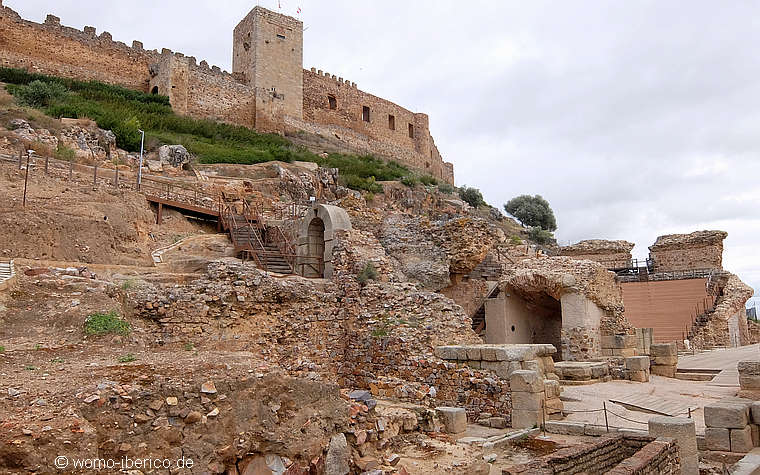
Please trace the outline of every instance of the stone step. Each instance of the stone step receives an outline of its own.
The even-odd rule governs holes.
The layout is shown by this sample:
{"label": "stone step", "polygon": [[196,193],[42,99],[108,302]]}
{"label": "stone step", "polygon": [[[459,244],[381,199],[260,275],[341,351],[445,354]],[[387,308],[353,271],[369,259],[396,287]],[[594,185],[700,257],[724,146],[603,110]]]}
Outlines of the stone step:
{"label": "stone step", "polygon": [[714,374],[701,373],[675,372],[675,378],[680,380],[697,381],[710,381],[714,378]]}

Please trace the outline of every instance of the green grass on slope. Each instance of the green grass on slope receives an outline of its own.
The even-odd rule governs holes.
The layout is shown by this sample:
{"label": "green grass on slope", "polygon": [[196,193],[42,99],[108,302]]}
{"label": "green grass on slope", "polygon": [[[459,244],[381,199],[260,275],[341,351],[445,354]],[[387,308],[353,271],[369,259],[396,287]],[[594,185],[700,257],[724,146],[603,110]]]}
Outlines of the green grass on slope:
{"label": "green grass on slope", "polygon": [[406,167],[396,162],[388,162],[369,156],[333,154],[324,159],[302,147],[298,147],[279,135],[259,133],[249,128],[177,115],[172,111],[168,97],[143,93],[95,81],[82,81],[29,73],[21,69],[0,68],[0,82],[8,83],[7,90],[21,103],[38,109],[55,118],[88,118],[94,120],[101,128],[113,131],[119,147],[132,152],[140,151],[140,139],[139,129],[146,130],[146,144],[182,144],[202,163],[222,163],[253,164],[276,160],[288,162],[295,160],[315,162],[326,167],[338,168],[344,184],[351,188],[377,193],[383,190],[375,181],[402,180],[411,187],[420,182],[427,185],[436,184],[435,179],[428,176],[418,177]]}

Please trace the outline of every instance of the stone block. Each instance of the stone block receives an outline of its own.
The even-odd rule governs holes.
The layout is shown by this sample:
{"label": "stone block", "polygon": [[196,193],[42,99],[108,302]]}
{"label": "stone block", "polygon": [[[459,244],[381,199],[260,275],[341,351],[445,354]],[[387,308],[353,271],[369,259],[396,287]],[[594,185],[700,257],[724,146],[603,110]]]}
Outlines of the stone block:
{"label": "stone block", "polygon": [[502,429],[507,427],[507,422],[506,418],[502,417],[491,417],[489,420],[489,426],[493,428]]}
{"label": "stone block", "polygon": [[705,446],[706,450],[721,451],[730,451],[730,429],[721,428],[705,427]]}
{"label": "stone block", "polygon": [[649,370],[650,366],[650,362],[649,357],[645,356],[633,356],[625,359],[625,363],[626,369],[633,371],[642,371]]}
{"label": "stone block", "polygon": [[540,426],[542,419],[542,411],[521,410],[513,409],[512,414],[512,428],[531,428]]}
{"label": "stone block", "polygon": [[742,390],[760,390],[760,375],[751,375],[739,373],[739,383]]}
{"label": "stone block", "polygon": [[435,354],[438,358],[446,360],[456,360],[457,356],[456,347],[452,346],[440,346],[435,348]]}
{"label": "stone block", "polygon": [[746,405],[739,403],[725,402],[721,401],[716,403],[711,404],[704,406],[704,418],[706,427],[743,429],[749,423],[749,409]]}
{"label": "stone block", "polygon": [[510,377],[510,387],[513,392],[527,392],[536,393],[544,391],[544,381],[535,371],[521,370],[517,370],[512,373]]}
{"label": "stone block", "polygon": [[511,373],[510,372],[509,362],[503,361],[481,361],[480,363],[481,369],[493,371],[497,375],[501,378],[508,379]]}
{"label": "stone block", "polygon": [[677,356],[677,346],[675,342],[671,342],[669,343],[653,343],[650,347],[650,356],[654,357],[665,356]]}
{"label": "stone block", "polygon": [[584,434],[588,436],[603,436],[608,434],[617,432],[617,428],[610,427],[608,431],[606,426],[602,425],[598,425],[586,424],[584,430]]}
{"label": "stone block", "polygon": [[467,359],[473,361],[480,361],[481,359],[481,348],[477,346],[468,346],[467,348],[466,346]]}
{"label": "stone block", "polygon": [[560,414],[564,410],[564,406],[562,402],[558,396],[554,398],[547,398],[544,403],[545,410],[547,414]]}
{"label": "stone block", "polygon": [[754,375],[760,376],[760,360],[747,360],[743,361],[739,361],[737,364],[737,369],[739,374]]}
{"label": "stone block", "polygon": [[544,381],[544,388],[547,399],[559,397],[561,392],[561,387],[558,381],[546,379]]}
{"label": "stone block", "polygon": [[756,447],[760,446],[760,427],[756,424],[750,424],[750,426],[752,433],[752,442],[754,447]]}
{"label": "stone block", "polygon": [[626,370],[627,374],[627,379],[634,382],[649,382],[649,370],[644,370],[638,371]]}
{"label": "stone block", "polygon": [[747,453],[753,449],[754,447],[752,439],[752,433],[751,428],[749,425],[742,429],[730,429],[730,436],[731,452]]}
{"label": "stone block", "polygon": [[466,363],[468,367],[475,369],[481,369],[481,361],[476,361],[468,360]]}
{"label": "stone block", "polygon": [[676,366],[672,366],[652,365],[650,369],[651,374],[653,374],[664,377],[675,378]]}
{"label": "stone block", "polygon": [[678,362],[678,356],[658,356],[652,358],[651,365],[655,365],[676,366]]}
{"label": "stone block", "polygon": [[481,359],[485,361],[497,361],[497,349],[494,347],[481,347],[480,350],[481,355]]}
{"label": "stone block", "polygon": [[540,411],[543,408],[544,392],[522,392],[512,391],[512,405],[513,409],[520,410]]}
{"label": "stone block", "polygon": [[753,401],[750,407],[751,415],[751,419],[752,423],[756,424],[760,424],[760,401]]}
{"label": "stone block", "polygon": [[616,348],[614,349],[613,350],[613,356],[631,357],[635,356],[636,352],[635,348],[622,348],[618,349]]}
{"label": "stone block", "polygon": [[441,423],[443,424],[445,432],[455,434],[463,432],[467,429],[467,416],[464,408],[448,407],[436,407],[435,411]]}
{"label": "stone block", "polygon": [[540,358],[542,360],[544,373],[553,373],[554,371],[554,361],[552,357],[550,356],[544,356]]}
{"label": "stone block", "polygon": [[567,435],[585,435],[585,423],[581,422],[564,422],[549,421],[545,423],[545,428],[548,433]]}
{"label": "stone block", "polygon": [[583,381],[592,379],[591,366],[584,364],[574,364],[567,362],[569,363],[555,364],[555,372],[559,375],[561,379],[566,380]]}
{"label": "stone block", "polygon": [[681,461],[681,473],[684,475],[699,475],[699,464],[695,425],[694,419],[662,416],[658,416],[649,419],[649,433],[651,437],[669,437],[675,439],[679,449],[679,453]]}
{"label": "stone block", "polygon": [[615,340],[615,335],[602,335],[600,338],[600,342],[602,350],[603,349],[611,349],[615,347],[616,339]]}
{"label": "stone block", "polygon": [[537,360],[529,360],[521,362],[521,369],[533,371],[537,372],[539,375],[543,375],[544,373],[541,363]]}
{"label": "stone block", "polygon": [[609,375],[609,365],[606,363],[597,363],[599,364],[594,364],[590,367],[592,379],[600,379],[604,377]]}

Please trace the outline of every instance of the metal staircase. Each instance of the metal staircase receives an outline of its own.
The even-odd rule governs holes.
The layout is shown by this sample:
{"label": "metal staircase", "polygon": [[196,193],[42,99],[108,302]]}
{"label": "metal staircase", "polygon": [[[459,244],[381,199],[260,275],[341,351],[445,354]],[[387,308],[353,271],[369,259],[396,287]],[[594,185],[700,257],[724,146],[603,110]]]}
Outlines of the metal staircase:
{"label": "metal staircase", "polygon": [[288,275],[294,273],[295,252],[279,226],[266,225],[263,221],[260,213],[246,202],[242,200],[242,214],[232,203],[224,206],[221,215],[221,224],[223,229],[229,232],[236,254],[255,260],[256,266],[265,271]]}

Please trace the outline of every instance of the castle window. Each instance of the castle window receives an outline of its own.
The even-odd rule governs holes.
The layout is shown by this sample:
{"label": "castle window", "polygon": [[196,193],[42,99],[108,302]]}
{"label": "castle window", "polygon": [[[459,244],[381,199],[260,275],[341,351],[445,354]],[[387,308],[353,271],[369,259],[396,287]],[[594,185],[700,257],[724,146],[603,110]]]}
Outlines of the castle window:
{"label": "castle window", "polygon": [[428,169],[426,168],[430,168],[430,163],[428,162],[425,163],[425,168]]}
{"label": "castle window", "polygon": [[286,39],[286,36],[282,34],[277,34],[276,37],[283,40]]}
{"label": "castle window", "polygon": [[151,91],[152,94],[157,95],[159,92],[158,86],[154,86],[152,90]]}
{"label": "castle window", "polygon": [[395,116],[393,115],[389,115],[388,118],[388,126],[390,130],[395,130]]}
{"label": "castle window", "polygon": [[414,138],[414,128],[413,124],[409,123],[408,126],[408,135],[410,138]]}
{"label": "castle window", "polygon": [[329,109],[334,110],[337,108],[337,102],[336,97],[332,95],[328,95],[328,99]]}
{"label": "castle window", "polygon": [[370,108],[367,106],[363,106],[362,109],[362,117],[363,121],[368,122],[370,122]]}

